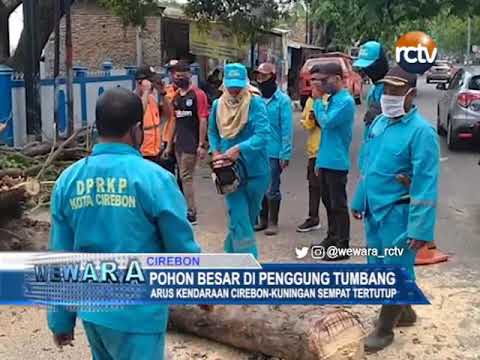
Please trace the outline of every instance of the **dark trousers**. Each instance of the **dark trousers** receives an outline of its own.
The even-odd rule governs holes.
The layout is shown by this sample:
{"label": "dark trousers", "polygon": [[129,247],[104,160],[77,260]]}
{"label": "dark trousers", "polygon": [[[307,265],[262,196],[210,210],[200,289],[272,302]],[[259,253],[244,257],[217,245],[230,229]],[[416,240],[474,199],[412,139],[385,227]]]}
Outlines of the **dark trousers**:
{"label": "dark trousers", "polygon": [[327,169],[320,169],[321,191],[322,201],[326,209],[328,221],[328,237],[332,244],[337,246],[348,247],[350,235],[350,219],[349,215],[346,188],[348,171],[344,171]]}
{"label": "dark trousers", "polygon": [[280,189],[282,169],[280,165],[280,160],[275,158],[270,158],[270,167],[271,179],[269,188],[266,196],[268,200],[281,200],[281,193]]}
{"label": "dark trousers", "polygon": [[321,198],[321,181],[320,176],[315,175],[315,168],[316,158],[310,158],[308,161],[307,170],[307,174],[309,197],[309,218],[316,220],[319,220],[319,209]]}

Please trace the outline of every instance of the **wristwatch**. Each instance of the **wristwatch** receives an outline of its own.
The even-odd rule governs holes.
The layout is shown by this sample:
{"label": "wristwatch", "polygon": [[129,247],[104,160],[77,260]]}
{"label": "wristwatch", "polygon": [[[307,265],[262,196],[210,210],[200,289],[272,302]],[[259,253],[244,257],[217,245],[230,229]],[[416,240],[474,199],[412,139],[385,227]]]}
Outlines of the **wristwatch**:
{"label": "wristwatch", "polygon": [[208,148],[208,146],[206,144],[202,143],[201,144],[200,142],[199,147],[205,150],[209,149]]}

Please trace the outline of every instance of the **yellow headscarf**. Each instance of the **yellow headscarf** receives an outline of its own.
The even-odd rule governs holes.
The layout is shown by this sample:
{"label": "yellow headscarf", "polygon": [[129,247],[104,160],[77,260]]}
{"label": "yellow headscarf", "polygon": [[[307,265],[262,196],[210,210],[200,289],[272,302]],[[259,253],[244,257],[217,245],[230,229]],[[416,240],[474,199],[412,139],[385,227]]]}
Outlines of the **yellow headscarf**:
{"label": "yellow headscarf", "polygon": [[216,116],[217,127],[221,138],[230,139],[235,137],[244,127],[248,121],[249,109],[252,96],[256,95],[259,96],[261,95],[260,91],[255,87],[248,84],[237,96],[233,96],[222,86],[220,90],[224,92],[219,99]]}

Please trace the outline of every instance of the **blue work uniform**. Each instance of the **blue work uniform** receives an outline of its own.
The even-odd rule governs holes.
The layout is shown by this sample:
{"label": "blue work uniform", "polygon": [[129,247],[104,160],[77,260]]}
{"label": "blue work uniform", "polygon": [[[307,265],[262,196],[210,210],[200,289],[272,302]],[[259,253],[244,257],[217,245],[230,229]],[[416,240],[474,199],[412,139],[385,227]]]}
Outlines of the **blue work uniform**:
{"label": "blue work uniform", "polygon": [[267,146],[269,135],[269,129],[265,101],[257,96],[252,96],[249,108],[248,120],[245,126],[235,137],[228,139],[220,137],[216,119],[217,115],[218,99],[214,102],[210,115],[208,132],[210,151],[223,153],[237,144],[241,150],[239,160],[245,165],[246,173],[244,182],[236,191],[226,195],[226,203],[229,217],[228,224],[228,233],[225,241],[224,248],[227,253],[251,253],[258,259],[258,252],[254,229],[255,223],[260,211],[262,199],[268,188],[270,181],[270,176]]}
{"label": "blue work uniform", "polygon": [[348,173],[350,166],[350,147],[352,139],[353,125],[355,114],[355,102],[348,90],[342,89],[330,96],[327,106],[322,99],[315,99],[313,107],[315,118],[322,132],[320,146],[318,150],[315,167],[321,171],[320,179],[321,197],[327,213],[328,228],[327,239],[322,244],[327,247],[333,245],[345,248],[349,246],[350,230],[350,221],[346,188]]}
{"label": "blue work uniform", "polygon": [[270,160],[271,180],[270,188],[267,193],[267,198],[271,200],[281,200],[280,184],[281,182],[280,177],[282,170],[280,164],[280,160],[291,160],[293,145],[293,108],[291,98],[278,88],[270,99],[266,99],[268,120],[269,122],[270,134],[267,145],[268,156]]}
{"label": "blue work uniform", "polygon": [[384,91],[384,83],[378,83],[372,85],[369,90],[366,101],[366,108],[367,110],[364,117],[365,128],[364,133],[364,139],[368,132],[368,128],[375,118],[382,113],[381,104],[381,97]]}
{"label": "blue work uniform", "polygon": [[[406,269],[411,279],[415,279],[414,266],[416,253],[408,248],[408,239],[433,241],[438,191],[439,163],[439,151],[438,138],[435,130],[420,114],[415,107],[400,119],[395,121],[383,115],[379,116],[371,125],[361,150],[362,156],[360,167],[361,176],[351,208],[364,214],[365,228],[368,248],[377,249],[379,256],[384,255],[384,249],[396,247],[404,250],[401,256],[369,257],[369,263],[379,263],[401,265]],[[399,175],[407,175],[412,181],[409,189],[395,178]]]}
{"label": "blue work uniform", "polygon": [[322,131],[322,136],[316,162],[316,168],[325,169],[347,171],[350,169],[350,147],[352,139],[353,126],[355,114],[355,103],[353,98],[347,89],[342,89],[331,96],[327,106],[322,99],[315,99],[314,104],[314,112],[316,120]]}
{"label": "blue work uniform", "polygon": [[[143,159],[139,151],[126,144],[114,143],[102,143],[94,146],[92,154],[67,168],[57,180],[52,197],[51,212],[52,224],[49,250],[100,253],[197,253],[201,250],[194,238],[193,230],[187,219],[187,207],[173,176],[155,163]],[[78,316],[83,320],[95,360],[140,359],[163,359],[163,348],[169,308],[164,305],[149,306],[129,306],[123,310],[98,312],[79,311]],[[48,312],[48,324],[54,334],[70,333],[74,329],[77,313],[61,310]]]}

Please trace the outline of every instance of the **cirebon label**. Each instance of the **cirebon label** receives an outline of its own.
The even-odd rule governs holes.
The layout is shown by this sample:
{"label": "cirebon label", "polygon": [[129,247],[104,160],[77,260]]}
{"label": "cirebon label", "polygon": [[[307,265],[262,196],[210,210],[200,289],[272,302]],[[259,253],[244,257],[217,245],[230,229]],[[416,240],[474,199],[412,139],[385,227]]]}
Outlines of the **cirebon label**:
{"label": "cirebon label", "polygon": [[418,74],[423,73],[432,67],[437,57],[438,52],[437,45],[431,37],[425,33],[420,31],[413,31],[405,34],[398,39],[395,48],[395,55],[396,61],[400,67],[406,71],[412,73],[416,73]]}

